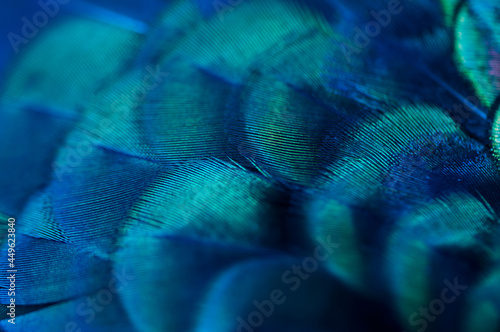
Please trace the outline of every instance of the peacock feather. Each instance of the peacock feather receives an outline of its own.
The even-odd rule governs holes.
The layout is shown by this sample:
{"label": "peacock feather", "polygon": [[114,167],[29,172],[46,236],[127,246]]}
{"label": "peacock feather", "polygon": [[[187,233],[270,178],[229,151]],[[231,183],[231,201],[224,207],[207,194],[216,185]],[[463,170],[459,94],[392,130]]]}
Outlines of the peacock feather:
{"label": "peacock feather", "polygon": [[[81,332],[195,332],[460,331],[500,331],[500,241],[499,104],[500,42],[498,33],[500,6],[493,1],[425,0],[310,0],[150,0],[141,2],[41,0],[35,7],[12,5],[12,14],[35,9],[34,14],[20,15],[21,28],[7,34],[8,53],[0,53],[0,120],[4,125],[0,133],[0,263],[0,331]],[[5,16],[5,25],[14,30],[13,19]]]}

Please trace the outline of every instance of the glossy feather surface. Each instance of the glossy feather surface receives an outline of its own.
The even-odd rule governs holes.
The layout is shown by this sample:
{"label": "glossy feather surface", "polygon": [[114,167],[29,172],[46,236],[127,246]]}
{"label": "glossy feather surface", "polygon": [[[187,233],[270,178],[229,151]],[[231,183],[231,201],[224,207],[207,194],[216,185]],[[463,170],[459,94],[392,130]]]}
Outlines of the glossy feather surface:
{"label": "glossy feather surface", "polygon": [[[59,11],[4,64],[0,53],[3,80],[0,92],[0,225],[0,262],[0,331],[128,331],[132,332],[327,331],[500,331],[500,248],[499,244],[500,182],[500,98],[500,5],[494,1],[237,0],[217,1],[189,0],[126,2],[75,1],[65,6],[54,0]],[[9,313],[13,297],[16,305],[15,325]],[[15,296],[11,291],[15,272]]]}

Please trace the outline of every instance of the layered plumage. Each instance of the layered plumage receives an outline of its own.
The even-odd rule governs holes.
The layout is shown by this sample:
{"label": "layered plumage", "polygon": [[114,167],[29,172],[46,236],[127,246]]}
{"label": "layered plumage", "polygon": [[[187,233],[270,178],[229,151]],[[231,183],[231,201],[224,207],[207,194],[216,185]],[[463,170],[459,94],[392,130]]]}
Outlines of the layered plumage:
{"label": "layered plumage", "polygon": [[[0,184],[7,189],[0,196],[0,218],[16,217],[16,326],[3,319],[0,324],[5,331],[196,331],[423,331],[477,331],[483,321],[491,331],[497,331],[500,300],[498,289],[500,188],[498,153],[497,20],[498,5],[490,1],[403,1],[398,6],[384,1],[215,1],[211,6],[199,1],[183,0],[168,2],[144,31],[122,23],[130,18],[82,2],[55,20],[9,65],[1,93],[0,118],[9,124],[0,134]],[[0,271],[0,313],[7,313],[9,279],[7,269]],[[8,262],[6,221],[0,228],[3,235],[1,260]],[[454,301],[443,299],[444,288],[455,294]],[[373,34],[368,24],[378,24],[380,32]],[[446,310],[435,309],[437,298]],[[433,318],[428,318],[422,308],[429,308]]]}

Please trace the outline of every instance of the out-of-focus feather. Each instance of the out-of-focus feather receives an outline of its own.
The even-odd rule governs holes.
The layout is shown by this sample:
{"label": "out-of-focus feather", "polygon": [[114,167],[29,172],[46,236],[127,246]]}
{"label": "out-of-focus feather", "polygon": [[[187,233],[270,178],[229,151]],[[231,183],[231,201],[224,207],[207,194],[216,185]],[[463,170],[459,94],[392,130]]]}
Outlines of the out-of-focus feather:
{"label": "out-of-focus feather", "polygon": [[492,269],[488,276],[482,280],[474,287],[469,288],[466,301],[467,303],[464,315],[462,317],[462,332],[471,332],[480,330],[486,332],[494,332],[500,330],[500,322],[498,313],[500,309],[500,295],[498,287],[500,280],[500,270],[498,265],[493,269]]}
{"label": "out-of-focus feather", "polygon": [[370,285],[369,279],[371,278],[369,271],[367,251],[363,251],[363,247],[358,235],[355,220],[360,215],[350,207],[340,203],[334,197],[312,190],[304,195],[298,195],[294,201],[293,215],[298,219],[293,225],[297,231],[304,227],[306,236],[302,240],[308,250],[313,250],[326,241],[339,244],[334,253],[328,256],[324,264],[327,270],[344,283],[360,291],[369,291]]}
{"label": "out-of-focus feather", "polygon": [[[445,287],[443,280],[452,280],[457,277],[459,284],[468,284],[473,281],[475,276],[488,267],[488,263],[494,258],[492,229],[498,228],[498,217],[486,203],[470,195],[462,193],[453,193],[417,208],[399,220],[389,238],[385,256],[387,273],[390,288],[394,295],[396,307],[400,314],[402,322],[407,323],[411,314],[416,311],[422,304],[430,303],[433,298],[438,298],[437,291]],[[443,329],[439,324],[433,324],[432,329],[438,331]],[[456,305],[453,310],[460,306]]]}
{"label": "out-of-focus feather", "polygon": [[482,103],[488,107],[492,106],[500,90],[500,38],[498,35],[498,23],[495,19],[494,13],[499,11],[498,3],[494,1],[468,1],[461,9],[457,17],[455,32],[455,58],[459,71],[470,81]]}
{"label": "out-of-focus feather", "polygon": [[16,63],[11,66],[5,85],[5,90],[1,98],[9,103],[46,107],[67,114],[78,114],[90,99],[93,93],[113,80],[127,65],[136,51],[140,40],[138,34],[99,22],[74,17],[61,22],[43,31],[20,56]]}
{"label": "out-of-focus feather", "polygon": [[147,32],[149,27],[146,23],[135,17],[123,14],[115,10],[99,5],[94,4],[90,1],[79,0],[71,3],[66,7],[69,12],[75,13],[78,17],[87,17],[94,21],[100,22],[139,34],[143,34]]}
{"label": "out-of-focus feather", "polygon": [[[0,187],[9,194],[0,195],[0,210],[12,216],[18,216],[31,195],[47,184],[50,180],[52,169],[52,163],[65,136],[75,123],[75,119],[71,118],[55,116],[49,112],[42,111],[38,105],[28,108],[18,108],[12,105],[2,105],[0,112],[0,123],[4,124],[4,128],[0,132],[0,162],[2,169],[0,173]],[[16,148],[11,148],[14,141]]]}
{"label": "out-of-focus feather", "polygon": [[[356,295],[350,292],[334,279],[329,278],[321,268],[310,269],[308,274],[302,269],[303,280],[292,273],[292,268],[301,266],[301,260],[296,258],[279,256],[273,258],[248,260],[232,267],[223,272],[211,285],[206,297],[200,301],[196,332],[220,331],[225,332],[249,329],[243,325],[253,326],[262,331],[311,331],[346,330],[349,325],[348,318],[354,311],[353,305]],[[345,302],[334,310],[324,310],[334,298],[343,298]],[[256,303],[268,313],[263,315],[259,311]],[[260,314],[262,318],[262,322],[256,326]],[[270,301],[278,299],[279,305]],[[260,313],[256,315],[252,315],[253,310]],[[315,299],[314,303],[310,302],[311,297]],[[274,296],[279,292],[280,296]]]}
{"label": "out-of-focus feather", "polygon": [[461,2],[465,2],[466,1],[458,0],[441,0],[440,2],[442,7],[443,13],[445,17],[445,23],[447,26],[451,26],[453,24],[453,20],[455,16],[455,14],[459,8]]}
{"label": "out-of-focus feather", "polygon": [[122,248],[115,256],[115,268],[120,271],[125,266],[133,278],[128,285],[120,290],[120,295],[128,314],[138,331],[150,332],[175,331],[192,331],[195,327],[196,317],[200,307],[200,303],[210,283],[222,270],[239,261],[254,257],[272,254],[274,252],[256,247],[241,246],[223,241],[190,239],[171,235],[171,232],[158,231],[144,235],[139,224],[136,233],[132,232],[125,238]]}
{"label": "out-of-focus feather", "polygon": [[146,35],[146,39],[138,55],[136,62],[138,66],[144,65],[148,63],[153,63],[175,51],[177,45],[189,35],[197,26],[203,22],[203,17],[198,9],[196,1],[192,0],[176,0],[171,2],[156,21],[152,25],[150,29]]}
{"label": "out-of-focus feather", "polygon": [[444,56],[444,52],[448,51],[451,44],[451,38],[450,34],[447,29],[443,28],[436,28],[435,30],[427,33],[422,36],[414,37],[410,37],[404,38],[400,40],[402,46],[411,52],[419,53],[419,55],[428,59],[435,59],[440,56]]}
{"label": "out-of-focus feather", "polygon": [[[110,291],[107,284],[103,288],[69,300],[51,305],[29,313],[17,316],[19,308],[16,304],[16,324],[9,323],[7,320],[1,320],[0,326],[5,332],[32,331],[48,332],[61,331],[104,332],[133,332],[137,331],[131,324],[117,294]],[[105,305],[99,305],[101,297],[104,301]]]}

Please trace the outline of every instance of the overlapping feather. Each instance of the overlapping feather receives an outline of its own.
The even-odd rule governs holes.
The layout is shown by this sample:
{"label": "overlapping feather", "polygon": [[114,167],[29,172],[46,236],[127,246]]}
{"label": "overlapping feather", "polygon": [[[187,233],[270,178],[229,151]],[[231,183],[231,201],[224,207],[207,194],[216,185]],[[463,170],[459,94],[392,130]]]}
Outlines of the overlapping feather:
{"label": "overlapping feather", "polygon": [[[28,330],[52,331],[78,327],[85,331],[230,331],[238,328],[236,318],[253,311],[252,300],[263,300],[274,288],[284,288],[283,272],[314,251],[325,237],[340,244],[334,254],[317,264],[315,270],[261,328],[266,331],[372,330],[372,322],[390,331],[408,327],[408,317],[435,296],[444,278],[459,278],[475,289],[441,317],[429,330],[475,331],[483,318],[496,329],[498,245],[498,222],[500,183],[497,167],[484,142],[474,139],[475,128],[488,126],[480,105],[473,108],[476,117],[457,120],[444,109],[451,101],[464,101],[463,91],[475,91],[486,109],[496,106],[495,21],[492,3],[442,1],[442,14],[432,2],[421,1],[406,10],[410,17],[430,19],[423,24],[395,20],[384,36],[349,57],[344,50],[355,45],[346,32],[351,21],[358,24],[367,16],[356,11],[364,2],[332,4],[341,15],[327,17],[303,2],[246,0],[223,15],[202,15],[194,1],[179,1],[169,4],[143,40],[136,32],[87,18],[69,18],[44,31],[11,68],[2,96],[2,117],[13,122],[16,129],[42,124],[54,133],[42,141],[40,132],[21,138],[18,160],[31,156],[29,165],[37,170],[13,196],[0,196],[0,211],[18,216],[18,323]],[[93,316],[82,303],[105,294],[112,300]],[[16,169],[2,166],[1,183],[12,187]],[[458,70],[442,59],[452,40]],[[9,299],[3,291],[0,312],[4,313]],[[5,270],[0,272],[2,290],[8,288]],[[110,287],[118,272],[123,287]],[[492,141],[497,156],[497,130],[494,126]],[[443,63],[447,63],[437,76],[430,71]],[[403,71],[414,58],[420,58],[411,70]],[[460,74],[472,83],[472,89],[458,79]],[[478,24],[478,14],[485,14],[484,25]],[[3,320],[2,329],[16,330]],[[13,154],[0,152],[1,161]],[[7,260],[5,244],[0,258]],[[458,80],[448,84],[442,77]],[[13,139],[15,133],[0,134]]]}

